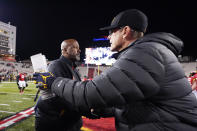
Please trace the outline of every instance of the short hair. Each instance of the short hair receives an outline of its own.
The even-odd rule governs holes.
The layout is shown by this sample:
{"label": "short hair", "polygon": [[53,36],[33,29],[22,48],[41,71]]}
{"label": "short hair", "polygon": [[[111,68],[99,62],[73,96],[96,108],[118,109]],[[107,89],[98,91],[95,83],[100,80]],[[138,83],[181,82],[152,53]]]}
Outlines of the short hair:
{"label": "short hair", "polygon": [[66,44],[70,44],[76,42],[78,43],[77,40],[73,39],[68,39],[64,40],[61,44],[61,50],[62,50],[68,45]]}
{"label": "short hair", "polygon": [[66,46],[67,44],[64,40],[61,44],[61,50],[63,50]]}

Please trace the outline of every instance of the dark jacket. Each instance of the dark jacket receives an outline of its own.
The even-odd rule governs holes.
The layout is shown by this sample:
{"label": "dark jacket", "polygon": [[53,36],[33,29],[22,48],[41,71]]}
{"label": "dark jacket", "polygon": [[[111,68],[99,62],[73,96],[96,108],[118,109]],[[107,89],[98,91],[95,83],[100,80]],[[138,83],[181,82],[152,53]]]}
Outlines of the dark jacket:
{"label": "dark jacket", "polygon": [[[36,127],[37,131],[42,130],[58,130],[63,131],[67,130],[72,131],[79,131],[82,125],[82,119],[80,114],[72,108],[71,104],[66,103],[60,98],[56,96],[56,97],[51,98],[46,100],[43,100],[39,99],[37,104],[36,113]],[[73,63],[68,59],[62,56],[60,58],[54,61],[49,65],[48,70],[54,74],[54,76],[59,77],[69,78],[72,79],[73,77],[77,80],[80,81],[80,77],[76,70],[71,71],[73,70],[71,69],[76,67],[74,63]]]}
{"label": "dark jacket", "polygon": [[[168,33],[154,33],[145,36],[131,44],[129,47],[121,51],[117,57],[117,60],[112,67],[106,70],[100,75],[94,78],[93,80],[85,82],[78,82],[67,79],[59,78],[55,79],[52,85],[52,92],[63,98],[68,102],[73,104],[78,110],[83,111],[93,108],[97,109],[98,108],[115,107],[115,112],[116,129],[119,131],[197,131],[197,101],[195,97],[191,92],[192,92],[190,85],[186,77],[181,65],[177,59],[178,54],[182,51],[183,43],[180,39],[173,35]],[[58,83],[59,87],[57,88]]]}

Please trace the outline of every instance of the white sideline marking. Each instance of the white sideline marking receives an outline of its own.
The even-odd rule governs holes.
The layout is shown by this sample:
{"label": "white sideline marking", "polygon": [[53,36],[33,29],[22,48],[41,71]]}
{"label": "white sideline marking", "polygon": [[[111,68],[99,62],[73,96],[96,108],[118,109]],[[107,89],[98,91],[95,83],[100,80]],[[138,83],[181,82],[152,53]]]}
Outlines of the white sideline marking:
{"label": "white sideline marking", "polygon": [[12,116],[0,121],[0,130],[2,130],[11,125],[25,118],[26,117],[30,116],[30,114],[31,116],[33,112],[34,114],[34,107],[32,107],[24,111],[18,113]]}
{"label": "white sideline marking", "polygon": [[[0,94],[4,94],[5,93],[10,94],[19,95],[19,93],[12,93],[4,92],[0,92]],[[34,95],[35,97],[36,94],[37,93],[33,94],[22,94],[25,95]]]}
{"label": "white sideline marking", "polygon": [[17,83],[15,82],[1,82],[4,83]]}
{"label": "white sideline marking", "polygon": [[21,101],[12,101],[18,103],[23,102]]}
{"label": "white sideline marking", "polygon": [[[4,83],[16,83],[16,80],[15,82],[3,81],[1,82]],[[35,83],[32,81],[28,81],[28,83]]]}
{"label": "white sideline marking", "polygon": [[29,100],[32,98],[23,98],[21,99]]}
{"label": "white sideline marking", "polygon": [[[27,87],[24,89],[35,89],[36,90],[38,88],[34,87]],[[0,86],[2,88],[19,88],[17,87],[5,87],[1,85]]]}
{"label": "white sideline marking", "polygon": [[11,106],[8,104],[0,104],[0,105],[5,106]]}
{"label": "white sideline marking", "polygon": [[0,109],[0,112],[5,113],[12,113],[10,114],[15,113],[15,112],[1,111]]}

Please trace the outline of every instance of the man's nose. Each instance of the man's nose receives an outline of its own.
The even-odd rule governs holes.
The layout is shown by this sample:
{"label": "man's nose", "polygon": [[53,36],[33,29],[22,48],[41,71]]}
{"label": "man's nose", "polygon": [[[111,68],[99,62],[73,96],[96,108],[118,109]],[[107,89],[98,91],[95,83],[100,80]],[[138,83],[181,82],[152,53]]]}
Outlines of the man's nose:
{"label": "man's nose", "polygon": [[107,39],[110,40],[111,39],[111,35],[108,35]]}
{"label": "man's nose", "polygon": [[81,51],[82,50],[78,49],[78,52],[81,53]]}

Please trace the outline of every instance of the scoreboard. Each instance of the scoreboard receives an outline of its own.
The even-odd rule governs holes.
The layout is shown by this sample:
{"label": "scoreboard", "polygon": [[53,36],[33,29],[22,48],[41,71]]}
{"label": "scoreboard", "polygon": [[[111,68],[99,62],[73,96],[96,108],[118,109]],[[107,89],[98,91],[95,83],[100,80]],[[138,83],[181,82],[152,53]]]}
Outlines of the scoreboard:
{"label": "scoreboard", "polygon": [[86,64],[92,64],[101,65],[99,64],[109,65],[113,64],[115,61],[114,57],[113,59],[112,56],[115,52],[111,52],[110,49],[110,47],[98,47],[96,48],[86,48],[85,53],[86,56],[85,61]]}

